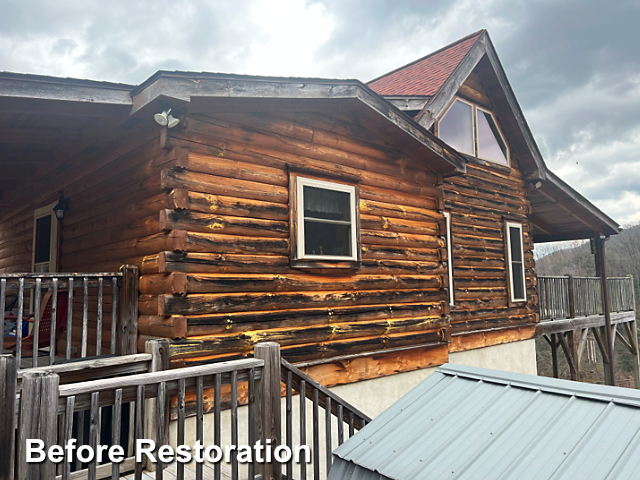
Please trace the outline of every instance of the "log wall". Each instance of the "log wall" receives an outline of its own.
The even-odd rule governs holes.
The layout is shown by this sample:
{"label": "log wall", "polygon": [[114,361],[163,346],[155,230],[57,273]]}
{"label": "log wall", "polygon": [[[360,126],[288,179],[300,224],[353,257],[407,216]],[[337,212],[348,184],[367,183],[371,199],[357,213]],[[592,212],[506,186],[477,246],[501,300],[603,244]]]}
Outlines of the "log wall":
{"label": "log wall", "polygon": [[[140,345],[149,336],[160,336],[186,328],[186,339],[172,341],[172,361],[189,364],[249,354],[257,341],[275,341],[281,344],[283,356],[293,362],[408,346],[444,343],[447,323],[442,304],[446,298],[446,253],[443,240],[442,188],[436,186],[436,175],[392,148],[371,133],[347,120],[315,114],[280,114],[276,115],[252,114],[189,115],[182,129],[169,130],[164,148],[184,151],[176,168],[162,171],[161,182],[176,206],[160,210],[160,229],[173,238],[173,248],[145,258],[142,264],[140,311],[145,319]],[[356,269],[303,269],[290,267],[289,210],[289,170],[304,169],[299,175],[358,185],[360,194],[362,266]]]}
{"label": "log wall", "polygon": [[[512,152],[509,167],[469,159],[466,175],[445,179],[444,186],[446,210],[451,212],[455,305],[451,310],[451,326],[454,339],[450,351],[459,351],[503,342],[508,335],[510,341],[533,337],[533,329],[526,327],[537,322],[537,294],[535,283],[532,232],[530,220],[531,207],[526,186],[517,161]],[[504,220],[523,224],[527,296],[527,302],[510,305],[505,251]],[[478,75],[472,73],[460,90],[459,95],[488,109],[492,108],[491,102],[484,89]],[[507,329],[514,330],[507,334]],[[485,343],[485,338],[492,338]]]}
{"label": "log wall", "polygon": [[[67,170],[69,182],[62,190],[69,203],[60,233],[58,272],[98,272],[116,271],[125,263],[140,264],[143,257],[166,249],[172,242],[170,235],[159,228],[159,211],[173,206],[171,197],[161,186],[161,171],[177,163],[174,153],[161,149],[160,128],[146,125],[129,131],[118,129],[96,142],[97,150],[80,165]],[[31,272],[34,209],[57,201],[57,196],[39,200],[34,188],[33,203],[22,203],[14,214],[0,222],[0,273]],[[95,354],[97,303],[97,292],[90,289],[88,345],[88,355]],[[75,290],[72,336],[72,346],[80,346],[82,317],[82,290]],[[104,351],[108,351],[110,339],[111,301],[110,289],[106,289],[103,301],[103,326],[102,343]],[[64,339],[58,339],[57,351],[64,355],[66,346]]]}

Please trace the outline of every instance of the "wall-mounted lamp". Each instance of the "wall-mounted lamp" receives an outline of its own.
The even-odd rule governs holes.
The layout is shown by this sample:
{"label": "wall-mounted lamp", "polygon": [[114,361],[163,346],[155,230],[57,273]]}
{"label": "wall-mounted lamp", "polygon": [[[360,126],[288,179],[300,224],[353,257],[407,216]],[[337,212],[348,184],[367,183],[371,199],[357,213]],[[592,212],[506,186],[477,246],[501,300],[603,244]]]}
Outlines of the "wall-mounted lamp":
{"label": "wall-mounted lamp", "polygon": [[164,110],[160,113],[156,113],[154,116],[154,120],[161,126],[166,126],[171,129],[178,125],[180,123],[180,119],[176,118],[171,115],[171,108],[167,108],[169,109]]}
{"label": "wall-mounted lamp", "polygon": [[63,194],[61,191],[59,201],[54,207],[53,210],[56,216],[59,221],[63,220],[66,212],[69,208],[69,200],[64,198]]}

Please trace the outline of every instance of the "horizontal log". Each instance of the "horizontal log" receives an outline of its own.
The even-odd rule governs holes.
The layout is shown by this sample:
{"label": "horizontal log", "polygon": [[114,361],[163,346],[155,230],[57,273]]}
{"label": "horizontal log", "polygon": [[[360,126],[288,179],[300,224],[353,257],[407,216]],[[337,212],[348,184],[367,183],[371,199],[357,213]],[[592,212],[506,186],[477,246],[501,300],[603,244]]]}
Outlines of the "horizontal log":
{"label": "horizontal log", "polygon": [[214,214],[236,216],[285,221],[288,220],[288,206],[280,203],[266,202],[255,200],[219,195],[215,195],[191,191],[188,191],[187,196],[188,205],[184,207],[195,212],[213,213]]}
{"label": "horizontal log", "polygon": [[244,255],[228,254],[160,252],[158,260],[158,267],[159,273],[179,272],[192,273],[277,273],[289,271],[289,257],[274,255]]}
{"label": "horizontal log", "polygon": [[229,333],[272,328],[285,328],[298,327],[302,325],[326,325],[332,323],[348,323],[381,319],[390,319],[414,316],[432,317],[441,315],[441,306],[439,302],[433,303],[413,303],[386,305],[370,305],[312,308],[272,311],[252,311],[221,314],[217,313],[191,316],[187,316],[187,336],[194,336],[225,333]]}
{"label": "horizontal log", "polygon": [[436,262],[444,260],[443,255],[446,251],[439,248],[415,248],[379,245],[362,245],[362,259],[373,259],[396,260],[408,261],[415,260]]}
{"label": "horizontal log", "polygon": [[185,338],[187,333],[187,322],[186,317],[178,315],[164,317],[147,315],[140,315],[138,321],[138,331],[140,335],[157,336],[172,339],[178,339]]}
{"label": "horizontal log", "polygon": [[191,357],[214,351],[218,354],[234,352],[250,353],[257,342],[275,342],[283,346],[327,342],[361,337],[384,336],[400,333],[431,331],[442,328],[443,322],[442,317],[419,318],[390,320],[382,320],[349,324],[342,323],[318,326],[307,326],[295,329],[272,329],[232,334],[189,338],[172,342],[170,348],[172,358]]}
{"label": "horizontal log", "polygon": [[[299,345],[286,346],[281,349],[281,357],[291,362],[305,362],[370,352],[381,353],[388,350],[419,345],[429,345],[434,347],[447,344],[442,340],[444,336],[442,329],[434,331],[381,336],[365,337],[328,342],[314,343]],[[188,366],[198,365],[238,358],[242,358],[242,354],[234,353],[218,355],[204,354],[199,357],[188,357],[177,361],[177,365]]]}
{"label": "horizontal log", "polygon": [[369,230],[361,229],[361,241],[363,245],[371,244],[372,245],[392,245],[412,247],[423,248],[444,248],[444,240],[438,236],[432,235],[427,235],[407,234],[387,231]]}
{"label": "horizontal log", "polygon": [[441,235],[444,228],[436,221],[429,221],[431,222],[409,220],[371,215],[360,214],[361,229],[388,231],[393,232],[415,234],[437,236]]}
{"label": "horizontal log", "polygon": [[241,180],[232,179],[213,175],[197,173],[186,171],[163,170],[161,173],[161,186],[166,189],[184,188],[190,191],[233,197],[250,199],[268,202],[286,204],[288,203],[288,189],[284,187],[276,186]]}
{"label": "horizontal log", "polygon": [[434,209],[421,208],[381,202],[370,200],[360,199],[360,213],[375,216],[395,218],[401,218],[416,221],[432,222],[443,219],[442,214]]}
{"label": "horizontal log", "polygon": [[144,275],[140,275],[139,286],[140,293],[145,294],[157,295],[166,293],[175,295],[186,294],[188,290],[188,282],[187,277],[184,273],[174,273],[164,274]]}
{"label": "horizontal log", "polygon": [[330,306],[342,306],[346,304],[360,304],[401,303],[433,301],[444,300],[445,291],[439,291],[440,285],[440,280],[436,278],[433,282],[433,290],[424,289],[418,290],[387,290],[365,291],[335,292],[280,292],[267,295],[260,293],[214,294],[194,294],[183,297],[177,297],[166,295],[154,296],[142,295],[139,302],[140,312],[144,314],[170,315],[177,314],[190,315],[194,314],[235,312],[249,309],[258,310],[270,310],[292,308],[313,308],[319,305]]}
{"label": "horizontal log", "polygon": [[282,169],[269,167],[253,163],[243,162],[225,158],[221,156],[204,155],[196,152],[189,152],[188,156],[180,160],[177,166],[184,169],[194,172],[205,173],[228,178],[245,180],[272,185],[276,185],[287,187],[289,182],[288,175]]}
{"label": "horizontal log", "polygon": [[289,226],[287,222],[281,221],[211,214],[181,210],[161,210],[160,215],[160,229],[165,230],[177,229],[210,233],[215,232],[223,234],[253,236],[282,238],[289,236]]}
{"label": "horizontal log", "polygon": [[[359,275],[351,277],[335,277],[304,274],[294,274],[280,275],[274,274],[256,275],[246,274],[242,275],[232,274],[186,274],[186,289],[187,293],[263,292],[325,290],[332,289],[357,290],[367,290],[378,289],[382,290],[432,288],[441,283],[441,278],[437,275],[398,276],[392,275]],[[167,293],[184,293],[167,290],[151,289],[143,288],[142,279],[155,279],[155,276],[142,276],[140,292],[152,294]]]}
{"label": "horizontal log", "polygon": [[227,235],[223,235],[211,233],[191,232],[186,232],[186,250],[190,252],[211,253],[262,254],[274,254],[287,256],[289,253],[289,238],[270,238],[247,236]]}

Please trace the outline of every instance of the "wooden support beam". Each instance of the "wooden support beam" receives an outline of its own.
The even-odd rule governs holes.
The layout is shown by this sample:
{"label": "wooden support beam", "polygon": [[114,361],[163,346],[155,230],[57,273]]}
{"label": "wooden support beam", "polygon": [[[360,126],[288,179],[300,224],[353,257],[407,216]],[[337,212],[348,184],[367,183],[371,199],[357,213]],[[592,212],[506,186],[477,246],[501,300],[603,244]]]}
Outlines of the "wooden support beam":
{"label": "wooden support beam", "polygon": [[585,328],[578,333],[578,337],[579,341],[578,340],[577,355],[577,364],[580,365],[582,356],[586,342],[589,329]]}
{"label": "wooden support beam", "polygon": [[[572,380],[578,381],[578,370],[575,363],[572,349],[562,333],[556,335],[562,348],[565,354],[570,370],[570,375]],[[571,332],[567,332],[567,336]]]}

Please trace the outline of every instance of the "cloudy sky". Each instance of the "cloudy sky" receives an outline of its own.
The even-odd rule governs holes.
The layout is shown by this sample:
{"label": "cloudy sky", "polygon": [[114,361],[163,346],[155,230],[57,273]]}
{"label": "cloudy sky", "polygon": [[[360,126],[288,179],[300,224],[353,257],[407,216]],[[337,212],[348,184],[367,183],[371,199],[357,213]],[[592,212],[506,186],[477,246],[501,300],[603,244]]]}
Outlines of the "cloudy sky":
{"label": "cloudy sky", "polygon": [[548,166],[621,224],[640,223],[640,1],[566,0],[389,0],[294,0],[174,1],[0,0],[0,70],[139,84],[158,69],[224,72],[264,75],[354,78],[366,81],[484,27],[488,30]]}

